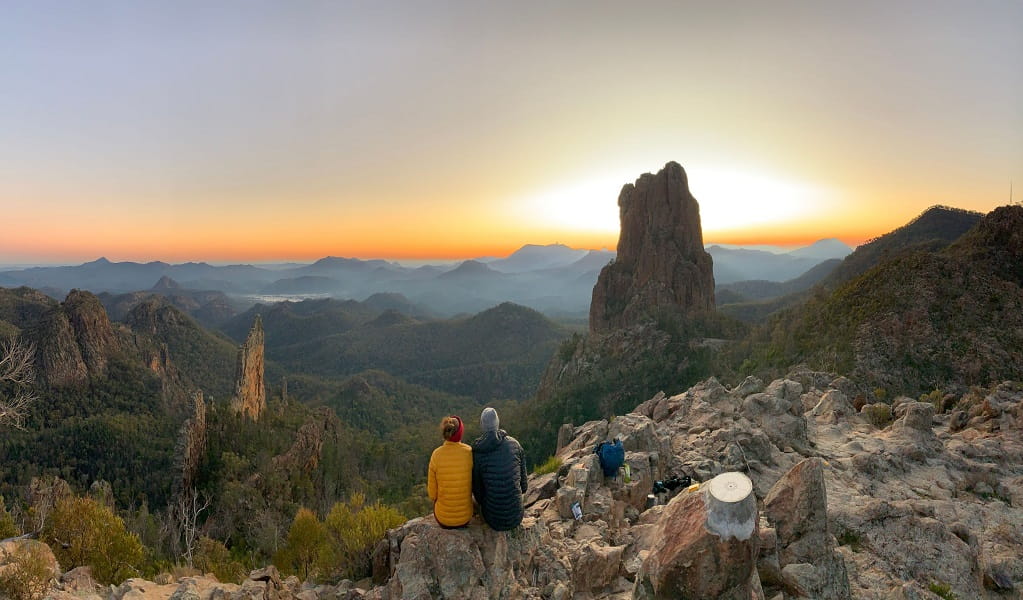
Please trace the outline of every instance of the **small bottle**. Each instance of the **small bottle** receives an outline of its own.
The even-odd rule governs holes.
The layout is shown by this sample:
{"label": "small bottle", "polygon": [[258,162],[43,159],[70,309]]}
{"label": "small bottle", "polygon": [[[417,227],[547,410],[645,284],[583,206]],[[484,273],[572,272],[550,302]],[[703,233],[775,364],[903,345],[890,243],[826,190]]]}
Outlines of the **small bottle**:
{"label": "small bottle", "polygon": [[631,483],[631,470],[630,466],[627,462],[624,466],[624,483]]}
{"label": "small bottle", "polygon": [[580,520],[582,516],[582,511],[580,503],[576,501],[571,507],[572,512],[576,520]]}

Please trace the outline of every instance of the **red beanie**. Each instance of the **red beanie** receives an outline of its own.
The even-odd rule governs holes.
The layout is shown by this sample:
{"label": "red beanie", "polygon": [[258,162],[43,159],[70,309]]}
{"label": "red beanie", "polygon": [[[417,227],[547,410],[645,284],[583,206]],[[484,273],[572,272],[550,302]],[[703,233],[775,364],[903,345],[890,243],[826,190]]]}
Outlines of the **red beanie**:
{"label": "red beanie", "polygon": [[448,441],[457,443],[461,441],[464,431],[464,425],[459,416],[453,415],[453,419],[454,418],[458,420],[458,428],[454,434],[450,437]]}

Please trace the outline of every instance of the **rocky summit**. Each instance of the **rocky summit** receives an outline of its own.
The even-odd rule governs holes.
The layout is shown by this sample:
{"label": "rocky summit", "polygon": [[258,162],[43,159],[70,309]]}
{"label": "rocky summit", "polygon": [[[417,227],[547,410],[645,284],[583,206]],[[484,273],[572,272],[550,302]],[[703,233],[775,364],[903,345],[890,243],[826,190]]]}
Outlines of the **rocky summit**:
{"label": "rocky summit", "polygon": [[[766,385],[752,377],[730,390],[712,378],[676,396],[659,395],[611,421],[592,421],[574,429],[571,440],[558,453],[562,466],[554,473],[530,477],[527,516],[518,531],[494,533],[477,519],[466,530],[443,530],[430,516],[416,519],[389,533],[374,555],[377,586],[364,592],[366,598],[762,598],[766,599],[933,598],[935,589],[963,598],[1006,598],[1023,588],[1023,389],[1006,384],[990,391],[964,429],[952,427],[953,415],[935,415],[933,405],[900,398],[893,421],[878,420],[871,405],[855,411],[856,386],[846,378],[802,370]],[[753,542],[713,534],[707,520],[706,482],[727,471],[748,474],[758,509]],[[597,442],[617,437],[624,443],[631,477],[604,478],[593,450]],[[684,474],[704,483],[698,488],[679,492],[665,504],[646,507],[655,482]],[[582,519],[573,518],[572,505],[582,507]]]}
{"label": "rocky summit", "polygon": [[678,163],[670,162],[655,175],[645,173],[633,184],[625,184],[618,198],[621,227],[616,260],[603,268],[594,287],[590,310],[590,331],[597,333],[632,326],[658,307],[680,307],[685,311],[714,309],[714,282],[711,257],[704,249],[698,203],[689,191],[687,175]]}

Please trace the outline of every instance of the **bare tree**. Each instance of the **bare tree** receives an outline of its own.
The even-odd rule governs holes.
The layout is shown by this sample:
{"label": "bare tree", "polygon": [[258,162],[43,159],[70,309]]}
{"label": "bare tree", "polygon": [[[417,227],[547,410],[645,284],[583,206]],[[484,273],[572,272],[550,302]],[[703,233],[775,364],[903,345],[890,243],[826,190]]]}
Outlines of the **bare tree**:
{"label": "bare tree", "polygon": [[29,407],[37,398],[31,390],[35,375],[33,364],[35,345],[22,343],[13,338],[0,343],[0,426],[9,425],[18,428],[23,428]]}
{"label": "bare tree", "polygon": [[173,513],[173,519],[176,525],[178,538],[180,541],[183,555],[189,568],[193,567],[194,556],[202,530],[199,523],[200,515],[208,509],[212,500],[206,493],[198,493],[195,489],[190,489],[179,496],[177,502],[169,508]]}

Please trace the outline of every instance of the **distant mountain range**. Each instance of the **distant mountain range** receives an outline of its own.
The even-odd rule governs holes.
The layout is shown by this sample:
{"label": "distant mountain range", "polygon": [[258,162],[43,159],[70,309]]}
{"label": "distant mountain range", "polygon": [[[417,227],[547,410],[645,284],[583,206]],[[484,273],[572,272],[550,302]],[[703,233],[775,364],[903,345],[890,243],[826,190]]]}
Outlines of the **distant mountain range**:
{"label": "distant mountain range", "polygon": [[[77,266],[37,267],[0,272],[0,287],[28,286],[61,298],[71,289],[89,290],[101,296],[114,318],[119,318],[147,295],[156,294],[172,298],[172,303],[208,325],[215,325],[256,302],[325,297],[362,300],[379,293],[398,294],[425,314],[444,316],[473,313],[508,301],[557,317],[581,318],[587,316],[593,286],[601,269],[616,256],[614,251],[573,249],[561,244],[524,246],[505,258],[481,258],[450,265],[405,266],[391,260],[326,257],[311,264],[259,266],[249,265],[214,266],[206,263],[112,262],[103,258]],[[845,257],[852,249],[833,238],[787,253],[710,246],[707,251],[713,256],[716,281],[720,284],[754,279],[780,282],[795,279],[824,260]]]}

